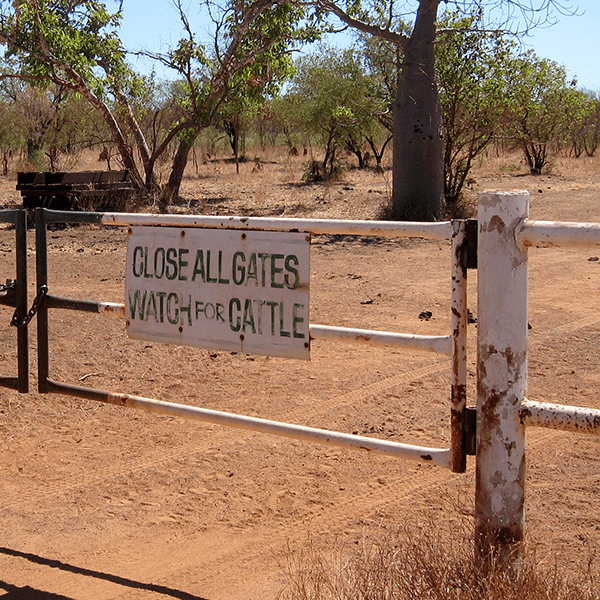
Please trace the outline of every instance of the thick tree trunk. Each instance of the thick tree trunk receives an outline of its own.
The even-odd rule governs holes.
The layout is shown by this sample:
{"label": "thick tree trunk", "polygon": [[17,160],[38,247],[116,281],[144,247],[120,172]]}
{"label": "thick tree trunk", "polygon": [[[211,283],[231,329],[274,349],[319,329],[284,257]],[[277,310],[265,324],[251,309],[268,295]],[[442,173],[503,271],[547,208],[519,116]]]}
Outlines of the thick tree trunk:
{"label": "thick tree trunk", "polygon": [[182,140],[179,145],[178,149],[174,158],[172,168],[169,179],[161,194],[159,204],[159,209],[161,213],[165,212],[170,204],[178,199],[180,187],[184,172],[187,165],[189,153],[194,141]]}
{"label": "thick tree trunk", "polygon": [[414,29],[405,49],[394,114],[393,179],[392,207],[394,218],[401,220],[431,221],[439,217],[444,204],[443,198],[444,190],[443,147],[441,110],[435,76],[435,62],[434,45],[437,11],[440,0],[420,0]]}

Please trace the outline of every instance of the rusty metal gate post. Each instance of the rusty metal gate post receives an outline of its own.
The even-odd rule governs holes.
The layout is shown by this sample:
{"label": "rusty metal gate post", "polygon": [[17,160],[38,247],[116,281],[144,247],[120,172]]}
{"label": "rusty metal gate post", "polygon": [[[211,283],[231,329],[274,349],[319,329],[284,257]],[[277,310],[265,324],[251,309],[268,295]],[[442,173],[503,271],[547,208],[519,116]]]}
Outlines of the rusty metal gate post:
{"label": "rusty metal gate post", "polygon": [[475,545],[476,559],[481,567],[487,569],[492,563],[513,565],[520,555],[524,525],[525,429],[519,418],[519,410],[526,393],[527,377],[527,338],[528,328],[527,309],[528,287],[527,254],[517,246],[515,231],[528,214],[528,192],[484,193],[479,195],[478,296],[478,314],[477,457],[476,472]]}

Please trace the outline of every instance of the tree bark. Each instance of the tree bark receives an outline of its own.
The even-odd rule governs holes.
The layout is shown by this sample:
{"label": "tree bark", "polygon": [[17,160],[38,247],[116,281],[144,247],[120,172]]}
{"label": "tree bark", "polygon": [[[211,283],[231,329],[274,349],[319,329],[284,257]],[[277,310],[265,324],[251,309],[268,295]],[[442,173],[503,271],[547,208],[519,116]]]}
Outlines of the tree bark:
{"label": "tree bark", "polygon": [[180,187],[183,176],[188,160],[189,153],[193,145],[193,140],[182,140],[179,145],[178,149],[174,158],[172,168],[169,179],[161,194],[159,204],[159,209],[161,213],[165,213],[169,205],[174,201],[178,199]]}
{"label": "tree bark", "polygon": [[435,62],[434,45],[437,11],[440,0],[420,0],[413,32],[404,49],[404,59],[394,109],[393,178],[392,209],[394,217],[399,220],[430,221],[438,219],[444,205],[444,189],[442,116],[435,76]]}

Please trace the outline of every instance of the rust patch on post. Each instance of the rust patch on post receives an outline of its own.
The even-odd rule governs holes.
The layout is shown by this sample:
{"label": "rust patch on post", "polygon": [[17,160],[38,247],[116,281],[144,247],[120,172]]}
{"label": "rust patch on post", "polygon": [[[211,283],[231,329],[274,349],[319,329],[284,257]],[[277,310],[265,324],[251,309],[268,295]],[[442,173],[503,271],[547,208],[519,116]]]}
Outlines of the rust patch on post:
{"label": "rust patch on post", "polygon": [[489,221],[489,225],[483,231],[489,232],[494,231],[498,231],[499,234],[502,234],[506,228],[505,224],[501,217],[495,214]]}
{"label": "rust patch on post", "polygon": [[367,342],[371,341],[371,336],[367,335],[357,335],[356,338],[356,340]]}
{"label": "rust patch on post", "polygon": [[466,429],[464,421],[467,392],[466,385],[453,385],[451,391],[451,440],[453,440],[452,449],[452,461],[451,468],[454,473],[462,473],[466,471]]}

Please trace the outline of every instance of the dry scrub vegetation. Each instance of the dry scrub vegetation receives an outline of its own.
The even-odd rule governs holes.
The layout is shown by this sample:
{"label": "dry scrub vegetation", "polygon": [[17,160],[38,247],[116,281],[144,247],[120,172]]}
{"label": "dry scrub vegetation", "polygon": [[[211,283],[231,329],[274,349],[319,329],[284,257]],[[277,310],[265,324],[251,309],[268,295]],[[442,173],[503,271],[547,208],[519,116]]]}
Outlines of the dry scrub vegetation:
{"label": "dry scrub vegetation", "polygon": [[480,571],[473,560],[473,540],[466,528],[446,527],[432,521],[425,527],[406,526],[395,530],[375,530],[356,547],[336,546],[328,551],[318,550],[308,544],[302,552],[291,552],[283,568],[286,578],[286,586],[277,600],[559,600],[596,600],[600,597],[597,577],[598,559],[595,548],[588,548],[586,569],[566,575],[557,565],[550,566],[538,561],[534,553],[525,550],[523,559],[515,570],[508,570],[501,565],[494,566],[485,574]]}

